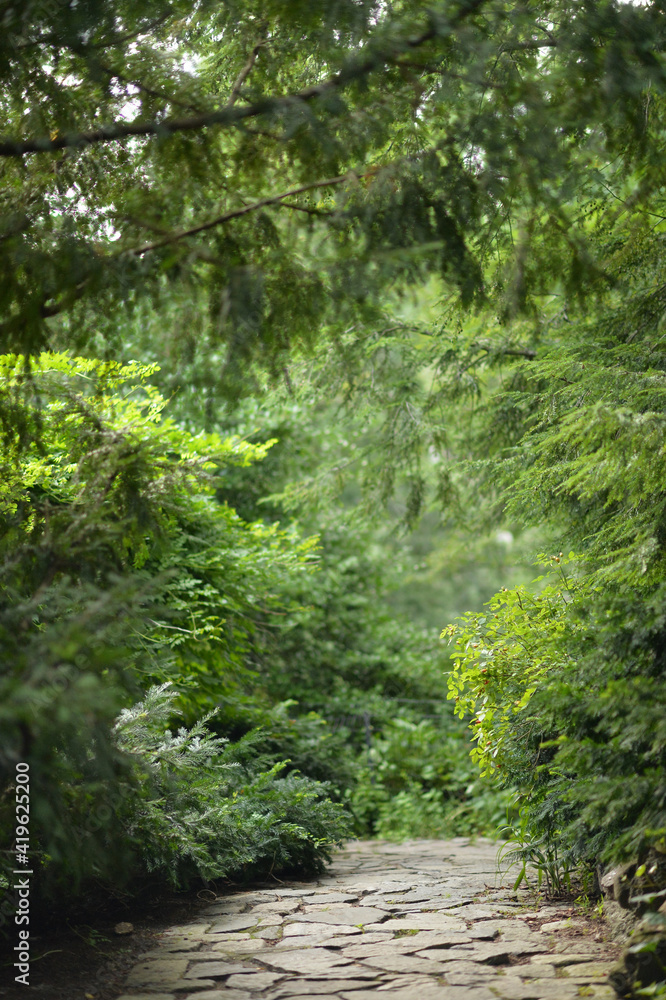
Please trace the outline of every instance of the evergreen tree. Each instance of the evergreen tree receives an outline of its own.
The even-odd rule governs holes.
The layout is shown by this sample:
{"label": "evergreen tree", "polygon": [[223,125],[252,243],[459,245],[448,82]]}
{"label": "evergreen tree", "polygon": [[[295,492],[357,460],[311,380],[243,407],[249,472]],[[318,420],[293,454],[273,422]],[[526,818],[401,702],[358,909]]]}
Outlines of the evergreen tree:
{"label": "evergreen tree", "polygon": [[[75,4],[33,0],[4,9],[1,70],[5,135],[0,143],[3,237],[2,348],[22,351],[58,344],[82,347],[103,331],[113,345],[116,311],[157,295],[168,281],[194,300],[206,343],[223,345],[221,364],[231,393],[251,383],[252,361],[279,377],[290,349],[311,345],[321,330],[371,332],[382,327],[381,297],[385,287],[436,272],[454,301],[465,306],[491,299],[504,316],[532,310],[557,289],[570,301],[604,289],[608,281],[594,237],[628,199],[634,216],[648,210],[661,185],[663,166],[660,119],[664,81],[662,4],[549,2],[519,5],[487,0],[450,0],[432,7],[417,0],[381,7],[369,2],[182,3],[105,1]],[[526,349],[509,334],[491,349],[506,352]],[[168,311],[164,322],[177,337],[184,323]]]}

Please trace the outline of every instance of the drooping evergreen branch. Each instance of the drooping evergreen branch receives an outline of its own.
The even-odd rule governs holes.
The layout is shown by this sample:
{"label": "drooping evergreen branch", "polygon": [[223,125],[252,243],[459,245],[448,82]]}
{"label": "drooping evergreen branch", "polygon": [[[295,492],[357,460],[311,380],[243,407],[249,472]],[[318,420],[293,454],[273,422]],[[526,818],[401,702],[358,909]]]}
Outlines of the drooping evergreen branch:
{"label": "drooping evergreen branch", "polygon": [[[293,188],[280,194],[268,197],[223,214],[189,229],[165,235],[160,239],[148,244],[118,253],[114,257],[129,256],[138,257],[189,237],[216,227],[234,219],[269,206],[284,203],[284,200],[312,190],[334,186],[352,179],[362,179],[373,172],[369,172],[357,174],[352,172]],[[42,319],[50,318],[63,312],[84,295],[89,283],[89,277],[79,282],[76,287],[58,300],[52,301],[53,295],[45,297],[39,309],[39,314]],[[0,339],[18,321],[19,316],[0,324]],[[317,214],[316,210],[294,205],[287,206]]]}
{"label": "drooping evergreen branch", "polygon": [[[358,174],[352,171],[336,177],[325,179],[296,187],[277,195],[270,196],[251,203],[240,208],[232,210],[191,228],[167,235],[163,238],[152,243],[123,252],[135,256],[139,256],[179,241],[183,239],[222,225],[231,220],[259,210],[264,207],[281,203],[286,199],[316,189],[335,186],[352,179],[361,179],[372,174],[373,170]],[[289,206],[296,209],[302,206]]]}
{"label": "drooping evergreen branch", "polygon": [[148,35],[163,24],[172,16],[172,12],[168,11],[139,28],[118,36],[111,41],[105,42],[80,42],[74,50],[70,43],[64,43],[55,32],[39,35],[25,42],[13,45],[16,51],[22,51],[36,48],[40,46],[51,46],[56,49],[61,47],[70,49],[80,55],[85,55],[94,50],[103,50],[115,48],[142,36]]}
{"label": "drooping evergreen branch", "polygon": [[[47,319],[59,315],[83,297],[89,287],[90,275],[80,281],[77,285],[69,289],[61,298],[57,299],[54,293],[44,297],[38,309],[40,319]],[[18,313],[0,324],[0,344],[6,335],[22,323],[22,315]]]}
{"label": "drooping evergreen branch", "polygon": [[[0,157],[22,157],[33,153],[56,152],[66,148],[73,148],[106,142],[113,142],[130,137],[163,136],[185,131],[199,131],[214,126],[231,126],[245,120],[259,117],[285,109],[299,101],[308,103],[345,87],[386,64],[400,52],[419,48],[436,37],[440,32],[435,20],[431,18],[431,25],[416,36],[398,38],[381,50],[364,57],[351,60],[337,73],[325,80],[293,94],[265,98],[244,107],[231,106],[187,117],[157,121],[128,123],[119,121],[90,131],[56,134],[52,137],[34,137],[23,141],[8,139],[0,141]],[[449,23],[453,28],[478,10],[487,0],[466,0]]]}
{"label": "drooping evergreen branch", "polygon": [[97,49],[106,49],[113,48],[126,43],[144,35],[148,35],[167,21],[172,15],[172,10],[167,12],[152,20],[148,24],[119,36],[112,41],[95,43],[90,44],[90,48]]}
{"label": "drooping evergreen branch", "polygon": [[329,217],[334,213],[324,210],[318,209],[308,206],[300,205],[284,201],[278,203],[280,206],[311,215],[319,217]]}
{"label": "drooping evergreen branch", "polygon": [[163,91],[151,87],[140,80],[131,78],[119,71],[101,62],[97,62],[96,67],[109,76],[110,79],[115,79],[126,85],[135,87],[140,91],[151,97],[164,101],[176,107],[180,107],[188,111],[194,111],[200,114],[200,109],[193,104],[187,102],[173,96]]}

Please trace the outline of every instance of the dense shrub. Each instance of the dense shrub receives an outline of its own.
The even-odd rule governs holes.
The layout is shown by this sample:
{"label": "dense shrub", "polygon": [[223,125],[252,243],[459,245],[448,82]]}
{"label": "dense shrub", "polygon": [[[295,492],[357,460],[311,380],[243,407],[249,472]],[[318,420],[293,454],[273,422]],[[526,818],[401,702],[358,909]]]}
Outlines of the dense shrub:
{"label": "dense shrub", "polygon": [[446,837],[469,834],[488,834],[492,836],[505,818],[512,793],[499,794],[490,782],[480,777],[470,758],[468,740],[464,728],[445,712],[433,720],[425,719],[415,722],[400,717],[385,725],[374,740],[351,798],[351,807],[358,829],[392,841],[415,837]]}
{"label": "dense shrub", "polygon": [[[169,869],[177,880],[257,863],[270,854],[276,866],[294,859],[316,869],[329,836],[334,840],[342,829],[337,810],[325,803],[325,789],[295,775],[279,778],[281,753],[247,772],[224,772],[223,793],[217,794],[211,775],[187,792],[173,770],[153,805],[134,753],[113,736],[114,717],[156,682],[178,681],[177,707],[190,725],[225,699],[241,702],[249,675],[246,662],[258,618],[283,600],[278,593],[288,575],[308,570],[312,543],[259,522],[247,525],[227,506],[215,500],[212,473],[230,463],[242,464],[261,457],[266,448],[214,435],[191,435],[163,417],[164,401],[146,382],[151,368],[44,355],[27,372],[15,357],[0,360],[4,444],[0,488],[0,655],[0,829],[3,843],[12,844],[14,819],[14,778],[16,762],[29,762],[31,791],[30,842],[41,894],[76,889],[92,877],[114,883],[127,878],[137,857],[145,868]],[[164,727],[169,700],[156,705],[158,729],[144,730],[149,747],[169,740]],[[232,830],[247,821],[247,850],[231,846]],[[199,729],[184,738],[192,768]],[[14,867],[8,852],[1,860],[3,873]],[[192,841],[194,827],[199,827],[200,844]],[[181,832],[164,836],[171,824]],[[250,833],[256,805],[256,834]],[[211,815],[210,829],[200,819]]]}
{"label": "dense shrub", "polygon": [[206,719],[190,729],[180,728],[175,734],[167,727],[174,717],[174,693],[165,685],[150,690],[143,701],[122,712],[114,728],[119,747],[130,756],[141,783],[142,795],[129,798],[121,810],[125,841],[135,845],[139,870],[164,874],[177,886],[188,885],[194,877],[213,879],[233,874],[247,876],[288,870],[303,873],[320,872],[333,844],[340,841],[349,830],[342,807],[333,805],[326,797],[326,786],[293,772],[284,778],[284,763],[278,762],[263,771],[264,761],[252,753],[257,741],[251,736],[234,745],[209,733]]}

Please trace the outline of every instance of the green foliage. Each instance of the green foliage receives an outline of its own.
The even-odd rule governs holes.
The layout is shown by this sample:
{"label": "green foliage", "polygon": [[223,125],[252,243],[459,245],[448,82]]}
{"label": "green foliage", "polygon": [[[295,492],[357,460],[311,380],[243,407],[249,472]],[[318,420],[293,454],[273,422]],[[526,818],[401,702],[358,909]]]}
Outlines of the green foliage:
{"label": "green foliage", "polygon": [[557,556],[553,561],[559,563],[562,576],[559,586],[544,586],[535,596],[522,586],[510,590],[504,589],[490,600],[487,613],[468,613],[460,624],[452,624],[441,634],[454,643],[455,651],[448,683],[448,699],[455,699],[455,711],[460,718],[473,714],[476,747],[472,751],[472,757],[479,765],[484,777],[503,770],[515,773],[529,746],[533,720],[529,709],[532,696],[555,674],[565,672],[572,663],[566,652],[578,627],[568,608],[573,599],[581,600],[580,587],[565,578],[562,567],[573,560]]}
{"label": "green foliage", "polygon": [[[219,704],[218,732],[247,731],[278,702],[297,701],[304,718],[275,709],[266,755],[289,742],[299,763],[311,754],[342,796],[350,771],[333,767],[334,720],[356,754],[380,753],[382,776],[357,785],[359,811],[392,835],[406,831],[410,809],[423,830],[443,829],[465,776],[446,721],[431,730],[408,705],[443,696],[438,655],[379,610],[386,564],[360,550],[385,540],[350,529],[348,539],[322,509],[351,495],[368,514],[397,497],[402,522],[413,525],[430,497],[444,509],[444,530],[484,537],[508,526],[536,548],[577,553],[571,576],[531,589],[518,579],[457,626],[451,693],[476,718],[474,755],[486,776],[519,789],[524,843],[566,870],[578,861],[643,854],[666,839],[665,734],[666,537],[663,313],[665,27],[662,3],[483,2],[323,3],[80,3],[70,7],[35,1],[8,11],[0,44],[4,138],[0,140],[0,341],[9,351],[0,414],[4,445],[1,640],[10,666],[0,692],[3,767],[34,752],[58,777],[51,790],[36,771],[53,858],[67,852],[67,825],[109,781],[131,781],[126,760],[109,738],[111,718],[150,685],[175,679],[189,724]],[[280,386],[284,439],[255,480],[243,477],[244,463],[266,449],[210,433],[233,421],[223,401],[266,392]],[[301,510],[318,510],[324,545],[320,576],[304,577],[312,548],[276,524],[282,509]],[[44,346],[110,358],[73,370],[63,354],[51,374],[38,357]],[[174,408],[187,430],[162,418],[163,398],[178,390]],[[164,373],[116,362],[135,355],[167,366]],[[127,378],[139,378],[145,388],[119,399]],[[257,440],[250,403],[241,437]],[[325,445],[318,421],[337,422]],[[69,750],[53,750],[56,730]]]}
{"label": "green foliage", "polygon": [[[328,504],[301,510],[304,520],[320,528],[319,570],[309,577],[292,577],[286,588],[293,607],[287,614],[267,616],[257,635],[251,657],[258,681],[269,698],[283,701],[272,711],[248,712],[245,725],[262,725],[263,735],[256,752],[286,755],[304,773],[331,782],[337,798],[350,806],[359,835],[417,836],[426,828],[423,809],[430,811],[429,829],[461,833],[489,830],[501,819],[504,799],[476,778],[468,756],[464,727],[454,720],[444,701],[446,652],[431,634],[393,614],[386,603],[405,572],[396,558],[399,544],[386,545],[391,522],[370,527],[348,517],[354,495],[343,494],[335,508]],[[280,438],[259,467],[235,468],[218,490],[218,495],[249,516],[275,516],[278,510],[275,494],[286,481],[297,485],[317,471],[317,458],[336,461],[355,427],[332,424],[329,409],[281,400],[274,395],[260,405],[248,401],[226,420],[243,433]],[[415,736],[410,768],[393,771],[393,753],[405,757],[400,741],[413,729]],[[221,733],[240,718],[237,705],[230,701],[214,725]],[[390,829],[391,818],[405,796],[409,804],[396,828]],[[180,413],[187,414],[189,400],[180,398]],[[274,494],[269,501],[261,500],[260,490]],[[432,715],[424,730],[420,724],[424,714]]]}
{"label": "green foliage", "polygon": [[437,718],[414,721],[404,717],[386,723],[372,741],[360,779],[353,791],[350,804],[359,832],[393,840],[423,837],[443,838],[465,834],[493,834],[501,820],[510,793],[498,794],[487,781],[479,778],[469,756],[469,746],[464,731],[447,712]]}
{"label": "green foliage", "polygon": [[[637,211],[648,205],[663,181],[663,22],[659,3],[582,5],[562,0],[532,6],[452,0],[431,4],[413,0],[384,7],[365,2],[198,4],[106,0],[67,7],[36,0],[6,13],[0,60],[6,136],[0,144],[4,283],[0,303],[4,349],[34,351],[57,343],[92,351],[99,336],[117,346],[117,312],[151,304],[163,319],[161,336],[173,343],[183,328],[190,343],[201,339],[214,356],[230,396],[257,388],[258,369],[277,381],[292,350],[310,350],[323,332],[373,348],[387,332],[384,291],[435,275],[462,308],[491,300],[503,318],[539,310],[543,296],[558,290],[573,302],[607,285],[599,233],[612,225],[614,207],[606,208],[609,187]],[[397,424],[410,424],[407,399],[395,400]],[[173,315],[174,290],[194,321]]]}
{"label": "green foliage", "polygon": [[342,808],[325,799],[326,787],[294,773],[281,778],[284,763],[277,763],[263,773],[255,761],[250,770],[238,760],[248,760],[244,744],[229,744],[206,731],[207,718],[188,730],[182,727],[175,735],[167,727],[174,714],[174,694],[164,685],[150,690],[143,701],[122,712],[114,728],[119,748],[133,758],[133,765],[142,782],[142,795],[126,802],[121,810],[125,839],[136,846],[141,871],[166,875],[177,886],[188,885],[194,877],[213,879],[233,874],[253,875],[289,870],[319,872],[330,855],[330,849],[348,833]]}
{"label": "green foliage", "polygon": [[603,563],[596,576],[588,566],[582,580],[568,579],[566,588],[551,585],[535,596],[521,591],[497,595],[489,607],[496,616],[470,616],[466,627],[451,627],[460,651],[450,678],[451,696],[459,698],[459,713],[472,712],[477,744],[473,754],[483,770],[520,789],[522,856],[548,872],[549,885],[560,887],[558,874],[599,858],[609,861],[646,857],[652,845],[663,845],[666,835],[663,700],[666,693],[658,651],[662,647],[663,599],[660,592],[649,600],[601,587],[607,572]]}
{"label": "green foliage", "polygon": [[[505,842],[498,852],[498,868],[506,873],[514,870],[514,890],[524,882],[533,885],[539,891],[545,892],[549,897],[568,895],[572,894],[574,883],[572,875],[576,883],[594,880],[593,870],[582,871],[579,863],[570,869],[558,854],[558,842],[548,832],[539,837],[532,833],[532,820],[528,804],[514,812],[513,821],[499,830],[500,836]],[[519,871],[515,877],[515,868]]]}
{"label": "green foliage", "polygon": [[419,629],[395,620],[384,603],[391,572],[384,554],[372,550],[373,541],[369,532],[333,524],[322,531],[320,567],[316,575],[306,580],[293,579],[292,597],[296,608],[267,639],[262,656],[265,663],[265,683],[272,696],[280,698],[294,697],[303,708],[342,718],[350,714],[376,713],[378,709],[389,718],[395,699],[437,698],[442,690],[441,675],[444,659],[436,643]]}
{"label": "green foliage", "polygon": [[[2,496],[0,639],[3,667],[0,684],[1,825],[5,844],[12,843],[15,762],[29,761],[32,808],[30,834],[43,896],[67,885],[72,892],[93,877],[115,881],[143,854],[146,868],[169,869],[177,881],[233,867],[232,835],[257,811],[257,835],[248,834],[249,854],[237,862],[246,866],[262,864],[262,841],[277,866],[293,857],[316,869],[326,843],[325,824],[335,839],[342,828],[336,811],[322,800],[323,788],[294,775],[280,779],[272,761],[235,784],[225,773],[229,795],[246,796],[236,810],[215,820],[213,775],[200,785],[192,779],[201,755],[210,757],[216,746],[200,727],[172,739],[159,729],[171,707],[170,695],[152,696],[145,711],[153,729],[141,730],[142,707],[123,719],[118,740],[113,738],[113,721],[119,710],[155,681],[178,680],[178,705],[190,723],[248,680],[247,656],[260,615],[281,602],[278,591],[286,578],[309,568],[313,543],[259,522],[248,524],[213,497],[217,478],[229,464],[243,465],[262,456],[267,448],[216,435],[191,435],[163,416],[164,400],[146,381],[150,368],[42,354],[26,373],[17,357],[2,358],[2,409],[22,418],[4,425]],[[134,756],[125,721],[147,760],[163,757],[169,770],[157,797],[151,800],[143,769],[131,766]],[[185,784],[176,782],[180,747],[191,768]],[[3,869],[12,867],[11,855],[4,856]]]}
{"label": "green foliage", "polygon": [[347,789],[356,781],[355,753],[344,731],[336,728],[334,723],[314,712],[303,712],[294,700],[273,704],[261,690],[246,701],[245,712],[235,697],[221,707],[218,719],[211,720],[211,729],[222,732],[242,732],[246,734],[247,744],[242,741],[236,745],[237,760],[251,770],[257,767],[268,768],[277,760],[284,760],[284,774],[296,772],[325,783],[329,794],[335,801],[341,801]]}

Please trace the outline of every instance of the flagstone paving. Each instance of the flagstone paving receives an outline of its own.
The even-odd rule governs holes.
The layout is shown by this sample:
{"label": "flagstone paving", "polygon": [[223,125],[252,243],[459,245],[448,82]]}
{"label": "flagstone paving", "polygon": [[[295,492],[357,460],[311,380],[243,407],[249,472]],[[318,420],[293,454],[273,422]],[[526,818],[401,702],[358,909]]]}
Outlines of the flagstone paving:
{"label": "flagstone paving", "polygon": [[459,838],[449,841],[411,841],[400,845],[357,841],[335,855],[333,866],[316,883],[276,882],[269,888],[234,893],[202,908],[195,922],[171,928],[131,971],[121,1000],[300,1000],[307,997],[330,1000],[400,1000],[573,1000],[580,997],[612,998],[616,995],[606,980],[619,950],[605,935],[603,924],[573,912],[569,904],[543,903],[528,889],[513,890],[514,874],[502,879],[497,873],[496,844]]}

